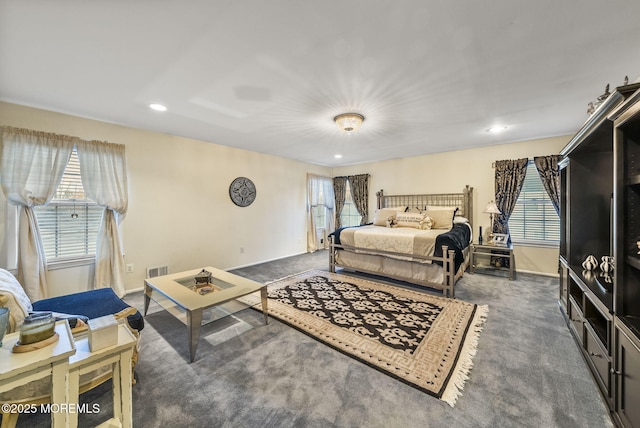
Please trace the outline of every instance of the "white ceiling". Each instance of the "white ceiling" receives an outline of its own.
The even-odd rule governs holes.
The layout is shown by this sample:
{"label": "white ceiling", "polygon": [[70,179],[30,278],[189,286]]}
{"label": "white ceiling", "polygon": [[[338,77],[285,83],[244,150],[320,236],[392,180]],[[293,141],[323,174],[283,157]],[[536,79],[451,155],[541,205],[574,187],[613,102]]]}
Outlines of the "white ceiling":
{"label": "white ceiling", "polygon": [[[607,82],[614,88],[621,85],[626,74],[633,83],[640,75],[640,0],[489,0],[485,1],[423,0],[266,0],[126,0],[0,0],[0,100],[226,145],[322,165],[338,166],[562,135],[574,133],[587,118],[587,103],[603,93]],[[333,122],[334,115],[352,110],[367,117],[359,133],[349,135],[339,132]],[[485,131],[496,123],[509,125],[508,131],[497,135]],[[147,108],[151,102],[166,104],[168,111],[160,114]]]}

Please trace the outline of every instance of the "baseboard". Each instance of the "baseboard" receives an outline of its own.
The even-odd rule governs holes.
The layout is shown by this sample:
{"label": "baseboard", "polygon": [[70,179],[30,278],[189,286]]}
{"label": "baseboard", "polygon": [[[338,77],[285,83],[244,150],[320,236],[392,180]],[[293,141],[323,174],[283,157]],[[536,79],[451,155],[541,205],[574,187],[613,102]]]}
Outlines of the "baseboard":
{"label": "baseboard", "polygon": [[516,269],[516,273],[521,273],[532,274],[542,276],[557,278],[559,278],[559,273],[551,273],[532,271],[524,270],[520,270]]}
{"label": "baseboard", "polygon": [[[239,269],[256,265],[275,261],[291,257],[307,254],[306,250],[305,252],[298,253],[287,255],[282,256],[274,258],[238,266],[224,269],[225,271],[229,271]],[[125,296],[129,294],[136,293],[144,291],[144,287],[140,287],[133,289],[125,290]],[[320,249],[317,251],[321,251],[325,249]],[[328,263],[328,258],[327,261]]]}
{"label": "baseboard", "polygon": [[[225,271],[229,271],[239,269],[256,265],[266,263],[283,259],[296,256],[302,255],[304,254],[308,254],[308,252],[304,252],[291,254],[278,257],[261,261],[254,262],[243,265],[238,266],[224,269]],[[317,250],[320,251],[322,250]]]}

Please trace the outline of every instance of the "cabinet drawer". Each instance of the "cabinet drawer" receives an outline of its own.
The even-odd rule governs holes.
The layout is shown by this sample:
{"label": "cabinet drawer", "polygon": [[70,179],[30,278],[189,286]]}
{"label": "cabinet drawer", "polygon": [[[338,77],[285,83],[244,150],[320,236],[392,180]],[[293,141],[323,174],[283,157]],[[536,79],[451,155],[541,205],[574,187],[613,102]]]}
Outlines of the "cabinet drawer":
{"label": "cabinet drawer", "polygon": [[584,341],[584,328],[582,311],[578,307],[571,297],[569,300],[569,314],[570,324],[573,329],[576,336],[581,346]]}
{"label": "cabinet drawer", "polygon": [[585,327],[585,348],[589,359],[595,368],[597,373],[597,379],[606,392],[605,396],[610,397],[610,374],[611,362],[609,356],[597,337],[590,327]]}

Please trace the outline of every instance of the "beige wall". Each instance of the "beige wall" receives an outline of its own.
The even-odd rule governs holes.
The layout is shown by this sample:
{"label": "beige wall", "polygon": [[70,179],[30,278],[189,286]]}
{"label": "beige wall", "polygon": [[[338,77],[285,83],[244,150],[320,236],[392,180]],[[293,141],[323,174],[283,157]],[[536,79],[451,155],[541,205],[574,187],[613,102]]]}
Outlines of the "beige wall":
{"label": "beige wall", "polygon": [[[482,226],[485,232],[490,224],[489,215],[482,212],[488,202],[494,199],[494,170],[491,164],[497,160],[539,156],[559,153],[571,137],[565,136],[472,149],[399,159],[333,169],[334,176],[370,173],[370,209],[372,213],[376,206],[375,193],[382,188],[385,194],[438,193],[460,192],[468,184],[474,188],[474,234],[478,234],[478,226]],[[558,249],[516,246],[514,250],[517,270],[550,274],[557,274],[558,258]]]}
{"label": "beige wall", "polygon": [[[493,198],[493,170],[490,164],[496,160],[558,153],[570,137],[554,138],[394,160],[333,169],[204,142],[121,126],[98,121],[0,102],[0,124],[71,135],[86,139],[104,140],[126,145],[129,175],[129,210],[122,226],[125,249],[125,263],[134,265],[134,272],[125,275],[126,287],[129,291],[142,288],[147,267],[168,264],[171,273],[209,264],[225,269],[248,265],[306,252],[306,173],[329,176],[371,173],[370,207],[375,207],[375,192],[382,188],[387,194],[460,192],[467,183],[474,187],[475,233],[479,224],[486,230],[490,219],[482,211],[487,202]],[[89,289],[93,271],[91,266],[48,271],[52,296]],[[557,270],[557,249],[516,247],[517,270],[555,274]],[[257,200],[247,208],[238,208],[229,199],[228,186],[237,176],[248,176],[257,186]],[[4,231],[6,202],[0,193],[0,230]]]}
{"label": "beige wall", "polygon": [[[226,269],[257,263],[306,252],[306,173],[331,176],[331,169],[286,159],[218,145],[5,103],[0,103],[1,124],[76,136],[85,139],[103,140],[126,145],[129,185],[129,210],[122,224],[125,250],[125,263],[134,265],[134,272],[125,275],[126,290],[142,288],[147,267],[168,264],[171,273],[203,265],[211,265]],[[93,268],[83,267],[48,271],[53,295],[88,289]],[[247,208],[235,207],[228,195],[229,184],[239,175],[251,178],[257,188],[257,199]],[[4,231],[5,211],[3,207],[0,214],[0,230]]]}

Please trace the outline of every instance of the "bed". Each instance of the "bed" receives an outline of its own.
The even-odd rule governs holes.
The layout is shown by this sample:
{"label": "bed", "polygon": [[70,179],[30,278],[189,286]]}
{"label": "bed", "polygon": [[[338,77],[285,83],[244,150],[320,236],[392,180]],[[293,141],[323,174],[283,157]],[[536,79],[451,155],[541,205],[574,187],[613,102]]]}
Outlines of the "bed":
{"label": "bed", "polygon": [[377,209],[374,216],[373,223],[361,226],[340,228],[329,235],[329,266],[331,272],[335,272],[337,267],[350,271],[366,273],[408,282],[442,291],[445,297],[455,298],[454,285],[466,269],[469,259],[469,245],[472,239],[473,201],[473,188],[467,185],[461,193],[403,195],[384,195],[383,190],[377,192]]}

